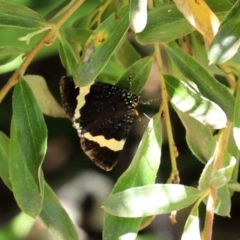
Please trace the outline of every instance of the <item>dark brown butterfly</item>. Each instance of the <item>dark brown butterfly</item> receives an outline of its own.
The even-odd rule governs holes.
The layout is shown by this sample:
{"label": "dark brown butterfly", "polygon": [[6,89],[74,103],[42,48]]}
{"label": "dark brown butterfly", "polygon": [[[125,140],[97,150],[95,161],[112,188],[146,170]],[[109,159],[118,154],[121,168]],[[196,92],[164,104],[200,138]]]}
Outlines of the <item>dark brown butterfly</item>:
{"label": "dark brown butterfly", "polygon": [[111,170],[116,165],[119,155],[122,150],[131,127],[139,100],[140,97],[129,91],[110,84],[96,81],[89,85],[84,87],[76,87],[73,81],[72,77],[63,77],[60,82],[60,89],[63,106],[64,109],[73,122],[73,126],[77,129],[78,134],[80,138],[80,143],[83,150],[88,157],[99,167],[107,171]]}

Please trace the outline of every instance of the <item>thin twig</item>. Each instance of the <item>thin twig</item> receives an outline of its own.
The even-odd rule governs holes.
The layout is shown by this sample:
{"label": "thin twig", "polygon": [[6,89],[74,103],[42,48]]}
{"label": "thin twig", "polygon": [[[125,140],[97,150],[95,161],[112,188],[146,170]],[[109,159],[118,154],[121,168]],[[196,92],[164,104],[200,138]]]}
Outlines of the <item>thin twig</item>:
{"label": "thin twig", "polygon": [[178,156],[178,151],[174,141],[172,130],[171,122],[168,104],[168,94],[167,94],[165,82],[163,76],[162,64],[160,54],[160,49],[159,45],[155,44],[154,47],[155,51],[155,55],[159,71],[160,75],[159,73],[161,84],[162,109],[163,116],[166,124],[166,126],[167,134],[169,143],[169,147],[171,162],[172,171],[170,176],[168,182],[175,183],[179,183],[180,179],[176,161],[176,157]]}
{"label": "thin twig", "polygon": [[11,88],[17,83],[20,78],[25,72],[28,66],[31,62],[35,56],[40,50],[42,47],[52,41],[56,35],[59,29],[63,24],[73,13],[84,1],[85,0],[77,0],[75,1],[69,5],[69,7],[57,22],[53,25],[51,25],[52,27],[43,37],[33,48],[30,52],[27,53],[24,60],[20,66],[13,74],[8,81],[3,87],[0,92],[0,104],[4,98]]}
{"label": "thin twig", "polygon": [[[212,175],[222,167],[223,159],[227,149],[228,141],[230,133],[232,127],[232,123],[228,121],[227,126],[227,127],[221,130],[219,134],[219,138],[217,143],[214,161],[213,164]],[[202,240],[211,240],[214,216],[214,212],[217,201],[217,189],[212,186],[210,186],[210,191],[207,203],[206,210],[206,215],[203,233],[202,236]]]}

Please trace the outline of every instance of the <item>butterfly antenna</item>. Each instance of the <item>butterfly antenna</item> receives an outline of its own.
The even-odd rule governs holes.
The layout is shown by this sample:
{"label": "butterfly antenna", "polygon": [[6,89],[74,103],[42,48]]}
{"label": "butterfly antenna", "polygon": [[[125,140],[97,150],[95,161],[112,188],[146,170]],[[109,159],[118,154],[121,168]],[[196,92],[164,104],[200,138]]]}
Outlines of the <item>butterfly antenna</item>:
{"label": "butterfly antenna", "polygon": [[149,120],[151,120],[151,118],[145,113],[142,114]]}

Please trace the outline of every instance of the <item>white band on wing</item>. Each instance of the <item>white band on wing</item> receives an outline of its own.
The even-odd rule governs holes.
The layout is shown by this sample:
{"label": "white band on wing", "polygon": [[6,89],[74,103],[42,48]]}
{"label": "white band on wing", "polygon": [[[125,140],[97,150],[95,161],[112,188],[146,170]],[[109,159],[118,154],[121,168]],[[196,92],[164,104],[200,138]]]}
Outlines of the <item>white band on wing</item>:
{"label": "white band on wing", "polygon": [[82,133],[82,137],[86,138],[86,139],[97,143],[101,146],[99,147],[106,147],[113,151],[118,151],[122,150],[126,139],[123,139],[119,141],[113,138],[109,139],[106,139],[103,135],[93,136],[88,132],[87,132],[83,134]]}

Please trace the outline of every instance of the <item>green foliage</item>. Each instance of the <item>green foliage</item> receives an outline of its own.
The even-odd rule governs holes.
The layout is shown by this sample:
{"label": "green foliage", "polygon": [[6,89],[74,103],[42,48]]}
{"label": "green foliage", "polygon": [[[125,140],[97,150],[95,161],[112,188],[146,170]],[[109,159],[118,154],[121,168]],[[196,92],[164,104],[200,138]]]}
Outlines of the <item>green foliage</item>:
{"label": "green foliage", "polygon": [[239,47],[239,43],[240,31],[238,27],[235,27],[239,25],[240,21],[240,14],[239,16],[240,10],[240,1],[236,1],[235,5],[232,8],[228,13],[222,22],[218,32],[215,37],[214,41],[211,44],[208,56],[210,63],[216,63],[220,64],[225,62],[234,56],[237,52]]}
{"label": "green foliage", "polygon": [[[150,122],[140,143],[137,151],[129,167],[122,175],[118,180],[112,192],[113,196],[118,193],[130,188],[135,189],[134,187],[146,185],[154,183],[156,176],[160,163],[162,138],[161,133],[161,126],[159,120],[159,114],[157,114]],[[129,232],[136,236],[139,228],[143,220],[143,216],[139,216],[139,218],[129,218],[119,217],[115,214],[111,214],[107,213],[105,218],[104,227],[103,233],[104,239],[116,239],[121,236]],[[115,231],[112,230],[114,226]],[[136,200],[136,198],[131,198]]]}
{"label": "green foliage", "polygon": [[[149,2],[149,11],[143,9],[144,15],[147,11],[147,25],[143,22],[139,29],[134,19],[137,15],[138,0],[130,1],[130,7],[122,2],[114,13],[116,1],[87,1],[81,6],[82,1],[78,0],[52,7],[46,3],[44,14],[25,6],[4,0],[0,0],[0,31],[11,29],[28,31],[26,36],[20,39],[27,43],[31,40],[31,46],[22,48],[16,36],[12,37],[10,43],[3,39],[0,48],[0,70],[19,56],[22,56],[22,64],[0,93],[0,102],[13,85],[11,126],[9,137],[0,128],[0,177],[13,194],[18,205],[22,211],[33,218],[40,217],[48,228],[53,239],[77,240],[78,236],[74,225],[44,178],[42,166],[47,147],[47,127],[38,100],[40,95],[50,96],[48,91],[34,91],[28,81],[36,79],[30,76],[24,77],[25,70],[42,46],[49,45],[47,55],[58,52],[67,75],[72,75],[77,86],[86,86],[97,78],[104,82],[116,85],[124,89],[129,87],[129,76],[131,76],[131,91],[139,95],[149,77],[154,60],[156,59],[159,71],[163,103],[169,101],[182,123],[186,131],[186,143],[198,161],[205,165],[199,180],[198,188],[186,186],[178,183],[179,175],[176,160],[177,153],[172,134],[169,110],[162,104],[158,112],[149,122],[132,162],[124,173],[119,177],[109,197],[102,203],[105,213],[103,239],[135,239],[140,229],[152,221],[152,216],[176,211],[193,205],[184,227],[182,240],[189,240],[194,233],[194,239],[201,239],[198,208],[201,201],[208,205],[208,200],[215,196],[214,213],[221,216],[230,216],[231,204],[231,197],[234,191],[240,191],[240,185],[237,181],[238,177],[240,142],[240,129],[239,52],[239,1],[206,1],[219,19],[224,18],[215,37],[213,38],[208,52],[202,37],[178,9],[174,3],[157,1],[153,7]],[[162,118],[166,123],[167,134],[170,146],[172,170],[167,184],[155,184],[157,174],[161,165],[161,158],[163,137]],[[135,36],[135,43],[153,46],[154,54],[143,57],[128,38],[128,32]],[[63,113],[57,104],[48,114],[55,117],[64,117]],[[233,80],[229,79],[229,71],[238,76],[238,83],[232,73]],[[209,62],[214,63],[225,63],[220,68],[216,65],[209,66]],[[162,56],[162,66],[160,60],[160,47]],[[183,50],[191,48],[190,54]],[[53,43],[58,41],[58,48]],[[215,133],[216,128],[220,133]]]}
{"label": "green foliage", "polygon": [[11,185],[16,201],[17,199],[18,204],[22,210],[31,216],[36,217],[41,212],[43,197],[43,176],[41,166],[46,150],[47,132],[43,116],[37,103],[28,85],[21,79],[14,89],[13,98],[13,113],[11,127],[9,149],[9,176],[11,181]]}

